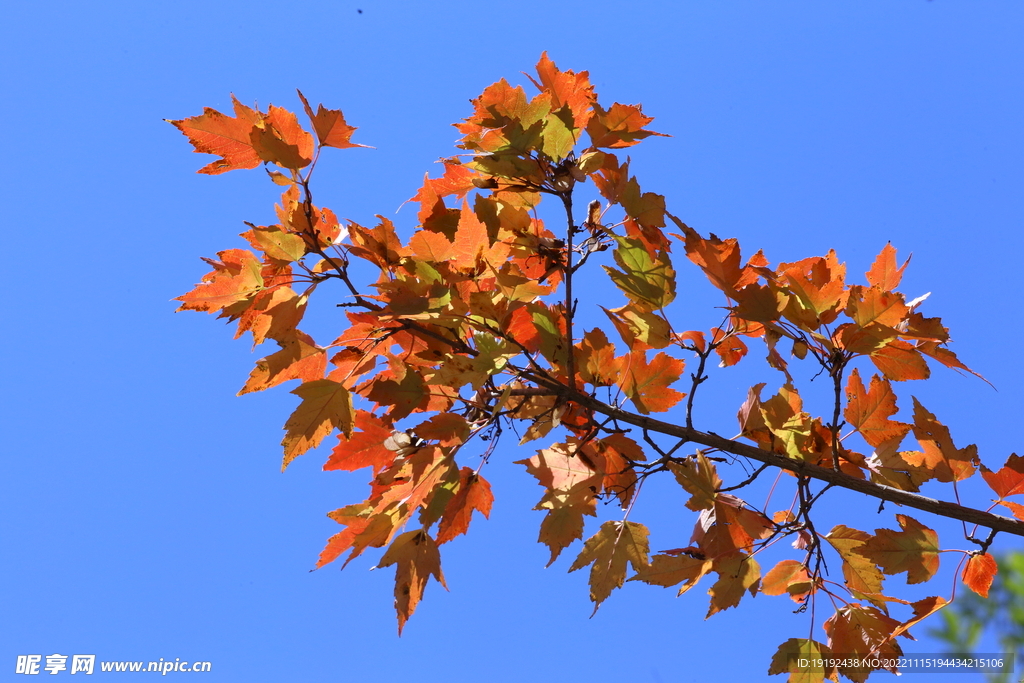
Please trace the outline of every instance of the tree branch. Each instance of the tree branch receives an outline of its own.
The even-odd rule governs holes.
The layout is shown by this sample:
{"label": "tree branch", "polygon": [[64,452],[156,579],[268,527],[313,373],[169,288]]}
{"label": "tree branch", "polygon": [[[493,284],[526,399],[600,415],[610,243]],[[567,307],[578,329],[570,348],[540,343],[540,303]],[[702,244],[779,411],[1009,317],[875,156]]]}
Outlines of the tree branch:
{"label": "tree branch", "polygon": [[604,403],[592,397],[562,387],[558,392],[577,403],[622,422],[648,430],[672,436],[747,458],[879,499],[945,517],[979,525],[990,529],[1024,537],[1024,522],[976,509],[856,478],[839,471],[810,464],[713,434],[628,412]]}

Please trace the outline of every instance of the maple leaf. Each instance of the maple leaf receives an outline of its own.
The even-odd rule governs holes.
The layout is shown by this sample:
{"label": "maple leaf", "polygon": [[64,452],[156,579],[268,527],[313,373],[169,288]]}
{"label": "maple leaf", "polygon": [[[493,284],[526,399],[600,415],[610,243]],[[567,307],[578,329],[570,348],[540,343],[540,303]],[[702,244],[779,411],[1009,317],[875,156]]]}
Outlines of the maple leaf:
{"label": "maple leaf", "polygon": [[645,569],[649,563],[648,529],[643,525],[633,522],[608,521],[603,524],[597,533],[585,542],[583,549],[568,571],[572,572],[592,564],[589,581],[591,589],[590,594],[591,599],[595,604],[594,613],[615,588],[620,588],[624,583],[628,564],[638,573]]}
{"label": "maple leaf", "polygon": [[898,286],[902,278],[903,273],[911,259],[907,258],[903,265],[897,268],[896,249],[888,242],[876,258],[866,276],[869,283],[883,291],[892,291]]}
{"label": "maple leaf", "polygon": [[415,257],[436,263],[443,263],[451,259],[455,254],[454,243],[441,233],[422,230],[415,233],[410,241],[409,245]]}
{"label": "maple leaf", "polygon": [[304,383],[291,392],[303,400],[289,418],[284,427],[287,431],[282,443],[284,451],[283,471],[295,457],[315,447],[329,434],[337,428],[347,435],[351,434],[354,419],[351,394],[341,383],[326,379],[320,379]]}
{"label": "maple leaf", "polygon": [[577,370],[582,380],[595,386],[611,386],[615,384],[618,374],[614,371],[615,359],[615,349],[601,329],[595,328],[585,333],[579,347],[575,349]]}
{"label": "maple leaf", "polygon": [[202,282],[188,293],[175,299],[183,302],[176,311],[189,310],[215,312],[246,299],[262,289],[264,284],[261,265],[252,252],[238,248],[218,252],[219,260],[205,259],[215,269],[203,277]]}
{"label": "maple leaf", "polygon": [[551,105],[553,110],[566,106],[571,111],[573,119],[572,127],[578,130],[586,127],[588,121],[592,115],[591,105],[595,103],[594,87],[590,84],[588,71],[577,73],[570,70],[562,71],[548,58],[546,50],[541,56],[536,68],[540,82],[527,75],[538,89],[551,95]]}
{"label": "maple leaf", "polygon": [[607,112],[595,102],[594,107],[594,115],[587,126],[587,131],[594,147],[611,148],[624,148],[636,145],[642,140],[652,135],[668,137],[664,134],[643,129],[654,119],[643,114],[640,105],[626,105],[615,102]]}
{"label": "maple leaf", "polygon": [[297,170],[310,164],[313,154],[313,140],[309,133],[301,128],[294,113],[270,104],[267,114],[259,119],[250,131],[250,138],[253,148],[263,161],[277,164],[283,168]]}
{"label": "maple leaf", "polygon": [[432,216],[444,213],[445,209],[443,197],[455,194],[456,199],[461,199],[475,187],[473,180],[480,179],[478,175],[461,164],[446,160],[444,164],[444,174],[439,178],[430,179],[429,174],[425,174],[423,185],[416,195],[408,200],[418,202],[421,208],[418,214],[418,220],[425,227],[431,225],[430,220]]}
{"label": "maple leaf", "polygon": [[368,510],[366,503],[348,506],[328,513],[329,517],[346,526],[345,530],[334,535],[329,539],[326,546],[320,555],[315,568],[317,569],[333,561],[352,546],[356,538],[366,530],[373,518],[367,514]]}
{"label": "maple leaf", "polygon": [[798,603],[804,602],[812,587],[812,583],[806,567],[801,563],[795,560],[788,559],[780,562],[766,574],[762,580],[760,592],[769,595],[781,595],[787,592],[793,600]]}
{"label": "maple leaf", "polygon": [[744,592],[749,592],[752,597],[757,593],[760,583],[760,566],[753,557],[741,552],[735,552],[714,560],[713,570],[719,574],[719,578],[708,591],[711,598],[709,610],[705,619],[725,609],[738,606]]}
{"label": "maple leaf", "polygon": [[759,276],[751,266],[740,267],[741,256],[738,241],[733,238],[722,240],[713,234],[708,239],[704,239],[694,230],[684,224],[673,216],[672,218],[683,231],[685,236],[678,236],[685,241],[687,257],[702,269],[710,281],[727,295],[735,299],[737,290],[754,283]]}
{"label": "maple leaf", "polygon": [[[863,659],[870,655],[879,659],[895,659],[903,653],[898,644],[892,639],[891,634],[901,624],[874,607],[862,605],[858,603],[850,603],[840,609],[824,623],[824,628],[829,637],[827,645],[832,653],[842,653],[850,659]],[[863,683],[867,678],[872,668],[848,666],[839,668],[839,672],[857,683]]]}
{"label": "maple leaf", "polygon": [[262,251],[271,259],[287,262],[293,262],[300,259],[307,253],[308,245],[299,235],[286,232],[276,225],[267,227],[251,225],[251,229],[241,234],[253,247]]}
{"label": "maple leaf", "polygon": [[474,473],[471,468],[463,467],[460,473],[458,491],[450,500],[446,506],[438,528],[437,543],[439,545],[451,540],[457,535],[467,533],[473,511],[478,511],[488,518],[494,498],[490,485],[485,479]]}
{"label": "maple leaf", "polygon": [[179,120],[168,121],[186,135],[195,148],[194,152],[213,154],[222,158],[212,162],[197,172],[207,174],[218,174],[237,169],[248,169],[257,167],[261,160],[251,141],[251,133],[260,115],[242,104],[232,95],[236,117],[231,117],[207,107],[201,115]]}
{"label": "maple leaf", "polygon": [[602,486],[604,491],[617,497],[621,506],[625,509],[636,493],[637,476],[632,463],[646,461],[646,456],[639,444],[625,435],[616,433],[586,442],[581,449],[603,473]]}
{"label": "maple leaf", "polygon": [[652,412],[666,412],[687,395],[668,387],[681,377],[684,366],[684,360],[674,358],[662,352],[658,353],[648,365],[644,351],[635,351],[623,358],[623,365],[620,386],[625,394],[631,399],[639,412],[646,415]]}
{"label": "maple leaf", "polygon": [[808,639],[791,638],[779,646],[773,657],[768,672],[769,676],[784,673],[790,673],[786,683],[822,683],[826,677],[831,680],[836,680],[838,676],[834,669],[818,668],[814,665],[805,665],[800,661],[809,662],[819,662],[830,657],[832,651],[824,644]]}
{"label": "maple leaf", "polygon": [[886,378],[895,381],[902,381],[926,379],[930,376],[930,371],[918,348],[904,341],[895,339],[887,342],[885,346],[871,352],[869,357]]}
{"label": "maple leaf", "polygon": [[897,412],[896,397],[888,381],[875,375],[871,379],[870,390],[866,391],[858,371],[854,369],[849,378],[846,391],[847,403],[844,414],[845,419],[858,431],[871,446],[878,447],[883,443],[893,440],[901,440],[911,430],[911,425],[888,419]]}
{"label": "maple leaf", "polygon": [[930,596],[910,604],[913,610],[913,615],[910,619],[893,629],[889,636],[890,640],[901,635],[907,638],[914,639],[908,632],[909,628],[923,620],[949,604],[944,598],[937,596]]}
{"label": "maple leaf", "polygon": [[926,527],[907,515],[897,514],[896,518],[902,530],[876,529],[875,536],[867,540],[853,551],[874,562],[888,575],[907,572],[907,584],[923,583],[927,581],[938,571],[940,550],[936,532]]}
{"label": "maple leaf", "polygon": [[710,508],[714,506],[722,481],[718,476],[714,465],[703,453],[699,453],[695,456],[679,462],[669,462],[668,467],[675,476],[676,480],[691,496],[685,504],[690,510],[697,511]]}
{"label": "maple leaf", "polygon": [[303,104],[305,111],[310,119],[319,142],[322,146],[342,149],[356,147],[365,147],[367,146],[350,142],[351,135],[357,128],[347,124],[341,111],[326,109],[323,104],[319,104],[315,115],[305,96],[297,90],[298,95]]}
{"label": "maple leaf", "polygon": [[422,597],[427,582],[431,575],[447,589],[440,563],[440,555],[434,539],[422,529],[404,533],[394,539],[375,568],[383,568],[396,564],[395,603],[398,620],[398,630],[400,636],[406,622],[415,610]]}
{"label": "maple leaf", "polygon": [[870,534],[841,525],[836,525],[825,538],[839,554],[843,562],[842,568],[847,587],[852,591],[865,596],[881,595],[882,590],[883,574],[875,563],[859,552],[860,548],[872,538]]}
{"label": "maple leaf", "polygon": [[375,475],[392,464],[396,456],[396,452],[388,449],[384,444],[387,438],[392,435],[393,427],[389,421],[384,421],[366,410],[357,410],[353,421],[356,431],[349,433],[339,433],[339,443],[333,450],[328,460],[323,467],[324,471],[333,470],[353,471],[366,467],[372,467]]}
{"label": "maple leaf", "polygon": [[960,481],[973,475],[978,458],[976,445],[970,445],[961,449],[956,448],[947,427],[940,422],[914,397],[914,417],[913,432],[923,451],[914,453],[904,453],[903,457],[910,465],[926,467],[934,472],[937,479],[942,482]]}
{"label": "maple leaf", "polygon": [[399,420],[418,410],[422,409],[428,396],[425,382],[420,374],[409,369],[399,382],[392,379],[376,380],[365,397],[379,404],[392,406],[387,416],[393,421]]}
{"label": "maple leaf", "polygon": [[653,257],[639,239],[615,236],[618,246],[613,253],[616,262],[622,270],[618,270],[609,266],[603,266],[615,284],[633,301],[649,310],[662,309],[675,299],[675,273],[667,253],[663,251],[659,252]]}
{"label": "maple leaf", "polygon": [[1024,505],[1009,501],[999,501],[999,504],[1010,510],[1017,519],[1024,521]]}
{"label": "maple leaf", "polygon": [[880,325],[890,328],[896,328],[910,312],[905,304],[902,295],[897,292],[883,291],[874,287],[870,288],[855,285],[850,288],[846,309],[846,313],[861,327],[867,327],[871,325]]}
{"label": "maple leaf", "polygon": [[983,598],[987,598],[993,580],[998,570],[998,566],[994,558],[988,553],[970,555],[961,577],[964,584]]}
{"label": "maple leaf", "polygon": [[290,380],[299,379],[305,382],[323,378],[327,361],[326,350],[316,345],[312,337],[296,329],[292,337],[279,342],[280,350],[258,361],[249,378],[238,395],[264,390]]}
{"label": "maple leaf", "polygon": [[638,570],[637,574],[628,580],[635,580],[658,586],[671,587],[682,584],[677,595],[681,595],[696,585],[699,580],[711,570],[713,563],[709,560],[701,559],[684,554],[655,554],[647,567]]}
{"label": "maple leaf", "polygon": [[1024,494],[1024,457],[1015,454],[1011,454],[1004,465],[1000,470],[993,472],[983,465],[981,466],[982,476],[986,482],[1001,500],[1011,495]]}
{"label": "maple leaf", "polygon": [[601,307],[615,326],[624,342],[633,350],[644,350],[648,348],[661,349],[667,347],[670,343],[670,325],[666,319],[656,313],[648,311],[643,307],[637,306],[635,302],[630,302],[625,306],[611,310]]}
{"label": "maple leaf", "polygon": [[567,444],[556,444],[549,448],[541,450],[530,459],[515,462],[526,466],[528,472],[538,479],[538,483],[545,488],[545,494],[535,508],[549,510],[541,525],[539,541],[549,547],[551,554],[548,566],[554,562],[564,548],[582,537],[584,526],[583,515],[594,516],[597,496],[603,484],[603,473],[593,468],[590,463],[575,454],[575,447]]}

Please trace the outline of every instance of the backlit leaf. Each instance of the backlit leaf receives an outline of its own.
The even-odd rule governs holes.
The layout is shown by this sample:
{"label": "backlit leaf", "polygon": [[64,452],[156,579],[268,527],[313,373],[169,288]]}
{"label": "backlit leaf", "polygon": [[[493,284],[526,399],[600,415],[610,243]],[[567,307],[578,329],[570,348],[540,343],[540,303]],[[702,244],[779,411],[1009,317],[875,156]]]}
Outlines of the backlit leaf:
{"label": "backlit leaf", "polygon": [[907,582],[911,584],[922,583],[929,580],[939,569],[939,548],[937,534],[907,515],[897,514],[896,518],[902,530],[876,529],[876,535],[857,548],[855,552],[874,562],[888,575],[907,572]]}
{"label": "backlit leaf", "polygon": [[998,566],[994,558],[988,553],[974,555],[970,555],[961,577],[965,585],[983,598],[988,598],[989,590],[993,580],[998,570]]}
{"label": "backlit leaf", "polygon": [[354,422],[352,399],[348,390],[340,383],[325,379],[318,379],[301,385],[291,392],[299,396],[302,401],[289,418],[285,426],[287,432],[282,442],[284,449],[284,458],[282,470],[296,457],[315,447],[329,434],[336,429],[347,435],[351,434]]}
{"label": "backlit leaf", "polygon": [[582,551],[570,568],[571,572],[592,564],[590,576],[591,599],[595,604],[595,611],[614,589],[622,586],[626,578],[627,564],[632,566],[633,570],[639,573],[649,565],[648,531],[646,527],[634,522],[624,522],[608,521],[603,524],[597,534],[587,540]]}
{"label": "backlit leaf", "polygon": [[994,472],[982,465],[982,475],[985,481],[1000,499],[1013,495],[1024,494],[1024,457],[1011,453],[1002,469]]}
{"label": "backlit leaf", "polygon": [[400,634],[409,618],[414,612],[422,597],[427,582],[431,575],[447,589],[440,564],[440,555],[435,541],[423,530],[408,531],[394,539],[376,567],[381,568],[396,565],[395,602]]}

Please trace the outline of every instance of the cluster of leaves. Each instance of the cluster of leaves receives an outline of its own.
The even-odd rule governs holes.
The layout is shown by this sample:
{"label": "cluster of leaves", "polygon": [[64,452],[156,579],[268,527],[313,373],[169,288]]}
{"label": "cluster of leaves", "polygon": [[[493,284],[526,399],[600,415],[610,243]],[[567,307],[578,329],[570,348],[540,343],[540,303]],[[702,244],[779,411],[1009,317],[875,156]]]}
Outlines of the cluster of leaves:
{"label": "cluster of leaves", "polygon": [[[974,446],[956,447],[946,427],[915,398],[912,422],[900,422],[892,383],[929,377],[927,361],[970,372],[947,347],[948,329],[897,290],[904,270],[887,244],[860,284],[850,284],[836,253],[773,266],[761,251],[743,262],[737,240],[703,236],[667,211],[664,196],[643,190],[619,152],[655,135],[639,105],[600,105],[586,72],[561,71],[544,55],[537,66],[534,96],[502,80],[486,88],[459,129],[461,155],[443,160],[444,174],[426,181],[411,200],[418,203],[417,226],[405,243],[386,217],[367,228],[314,204],[309,181],[323,147],[354,147],[342,112],[303,104],[314,132],[304,131],[293,114],[273,106],[265,113],[235,102],[234,118],[207,109],[202,115],[173,122],[199,151],[220,157],[199,172],[214,174],[262,165],[283,191],[274,226],[252,225],[242,235],[251,248],[222,251],[201,283],[180,298],[180,310],[216,312],[259,343],[272,340],[280,349],[259,360],[240,393],[255,392],[297,379],[298,406],[285,424],[283,466],[337,434],[324,470],[372,470],[367,499],[329,513],[344,528],[328,540],[317,567],[346,555],[346,565],[369,548],[386,548],[377,566],[396,566],[395,598],[400,632],[432,577],[444,584],[438,547],[467,532],[475,512],[487,516],[494,498],[482,471],[504,431],[515,427],[522,444],[551,436],[555,441],[520,462],[542,487],[540,539],[552,559],[580,539],[599,501],[616,501],[624,512],[587,539],[569,571],[588,568],[594,609],[628,579],[687,591],[712,574],[709,615],[738,605],[745,594],[787,595],[802,607],[825,595],[837,609],[824,624],[825,640],[793,638],[781,646],[769,670],[805,680],[867,677],[861,670],[799,671],[795,656],[900,654],[896,638],[948,602],[938,595],[912,603],[883,593],[884,576],[905,573],[908,583],[928,582],[939,566],[938,534],[910,515],[897,514],[898,530],[816,529],[811,512],[824,490],[836,485],[991,529],[964,558],[961,581],[984,596],[997,568],[987,551],[996,531],[1024,534],[1024,507],[1006,498],[1024,493],[1024,458],[1013,456],[995,473],[982,467]],[[764,397],[765,383],[753,387],[739,411],[740,436],[729,440],[693,427],[693,404],[713,356],[721,367],[738,364],[756,339],[765,342],[768,364],[785,379],[776,394]],[[684,490],[697,520],[687,546],[651,554],[646,526],[627,519],[645,478],[668,471]],[[685,330],[667,311],[677,296],[673,248],[677,246],[727,298],[725,321],[710,330]],[[617,341],[600,328],[578,330],[574,283],[598,261],[626,303],[604,310]],[[979,470],[1017,521],[919,495],[920,485],[933,480],[954,486]],[[310,295],[327,281],[339,284],[345,320],[336,338],[323,345],[299,329]],[[830,417],[806,413],[782,346],[798,361],[814,362],[831,381],[835,400]],[[796,489],[792,506],[773,512],[731,495],[770,466],[781,468]],[[760,461],[760,468],[743,482],[725,487],[716,464],[738,458]],[[798,553],[762,573],[757,555],[786,538]],[[577,208],[574,193],[591,182],[602,199]],[[826,579],[823,556],[836,552],[843,582]],[[558,234],[540,216],[544,198],[553,200]],[[377,274],[372,283],[354,276],[353,258]],[[889,614],[892,604],[909,605],[913,615],[903,620]],[[875,371],[867,382],[853,365],[863,358]],[[650,417],[679,407],[676,423]],[[899,450],[912,432],[918,450]],[[678,454],[687,442],[699,446],[691,455]],[[697,368],[683,379],[687,357]]]}

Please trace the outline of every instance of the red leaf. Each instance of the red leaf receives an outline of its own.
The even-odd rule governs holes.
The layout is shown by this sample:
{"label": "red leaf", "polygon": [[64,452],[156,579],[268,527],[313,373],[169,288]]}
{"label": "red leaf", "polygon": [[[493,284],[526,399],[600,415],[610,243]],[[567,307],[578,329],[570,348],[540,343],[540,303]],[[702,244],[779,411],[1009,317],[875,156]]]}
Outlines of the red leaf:
{"label": "red leaf", "polygon": [[457,492],[446,506],[438,528],[437,541],[438,545],[445,543],[458,535],[467,533],[473,511],[478,510],[486,519],[489,515],[494,497],[489,483],[481,477],[473,473],[472,469],[464,466],[459,473],[459,487]]}
{"label": "red leaf", "polygon": [[344,433],[339,434],[339,443],[333,450],[330,457],[323,467],[324,471],[333,470],[354,471],[364,467],[373,467],[374,476],[391,465],[397,453],[386,448],[383,443],[392,434],[393,428],[391,424],[364,410],[360,410],[355,413],[354,425],[357,430],[346,436]]}
{"label": "red leaf", "polygon": [[1011,454],[1002,468],[995,473],[982,465],[982,476],[995,493],[1001,499],[1011,495],[1024,494],[1024,458],[1015,454]]}
{"label": "red leaf", "polygon": [[897,438],[901,439],[911,430],[911,425],[888,419],[897,412],[896,398],[888,381],[876,375],[872,377],[869,392],[865,389],[858,372],[855,368],[848,381],[846,390],[847,404],[844,416],[849,423],[856,428],[871,446],[876,447],[887,441]]}
{"label": "red leaf", "polygon": [[982,597],[987,598],[993,580],[998,570],[998,566],[994,558],[989,553],[978,555],[971,555],[969,558],[962,574],[962,581],[973,591]]}

